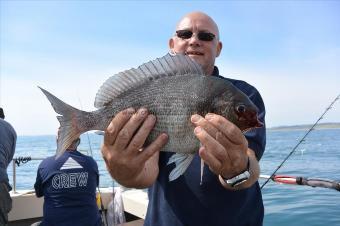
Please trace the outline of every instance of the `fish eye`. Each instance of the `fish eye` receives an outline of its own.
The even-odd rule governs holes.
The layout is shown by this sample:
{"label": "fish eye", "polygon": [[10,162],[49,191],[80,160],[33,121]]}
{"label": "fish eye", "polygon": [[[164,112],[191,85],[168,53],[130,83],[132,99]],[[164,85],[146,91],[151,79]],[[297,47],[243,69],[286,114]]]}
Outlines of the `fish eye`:
{"label": "fish eye", "polygon": [[246,109],[245,105],[241,104],[243,105],[238,105],[236,108],[237,112],[242,113],[243,113],[247,110]]}

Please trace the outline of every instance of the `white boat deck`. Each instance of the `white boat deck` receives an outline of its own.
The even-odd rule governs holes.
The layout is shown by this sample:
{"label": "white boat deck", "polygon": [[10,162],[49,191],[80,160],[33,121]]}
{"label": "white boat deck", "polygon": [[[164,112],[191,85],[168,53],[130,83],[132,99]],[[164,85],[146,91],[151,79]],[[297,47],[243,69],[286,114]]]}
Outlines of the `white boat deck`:
{"label": "white boat deck", "polygon": [[[11,192],[11,196],[13,201],[12,209],[9,215],[9,222],[31,219],[36,218],[41,218],[43,215],[43,206],[44,198],[37,198],[35,195],[34,190],[20,190],[15,193]],[[122,192],[122,197],[123,201],[124,211],[133,215],[140,218],[144,219],[145,218],[148,202],[147,194],[144,190],[130,189]],[[104,208],[106,209],[113,196],[113,190],[112,186],[107,188],[100,188],[101,196],[103,203]]]}
{"label": "white boat deck", "polygon": [[145,219],[147,209],[148,201],[147,192],[142,190],[134,189],[130,190],[128,190],[122,193],[122,196],[124,208],[125,211],[140,218]]}

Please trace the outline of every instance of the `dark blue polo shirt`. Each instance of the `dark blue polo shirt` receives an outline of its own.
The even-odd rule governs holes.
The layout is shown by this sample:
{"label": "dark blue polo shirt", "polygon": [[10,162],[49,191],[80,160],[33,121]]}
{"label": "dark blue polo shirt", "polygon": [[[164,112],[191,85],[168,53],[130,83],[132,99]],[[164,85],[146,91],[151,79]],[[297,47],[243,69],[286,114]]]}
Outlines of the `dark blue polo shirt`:
{"label": "dark blue polo shirt", "polygon": [[[262,225],[264,213],[261,191],[257,181],[251,188],[237,191],[231,191],[224,188],[220,183],[217,175],[213,174],[206,165],[204,167],[203,182],[200,186],[201,175],[200,170],[200,158],[197,153],[192,162],[184,174],[184,175],[169,183],[169,174],[174,166],[166,164],[173,153],[166,152],[160,152],[159,167],[160,171],[157,179],[153,186],[148,189],[149,203],[144,226],[258,226]],[[228,80],[247,95],[259,109],[259,120],[264,123],[265,121],[265,109],[263,101],[260,94],[254,87],[243,81],[221,77],[216,66],[213,75]],[[260,159],[264,151],[266,140],[265,126],[245,133],[250,148],[255,151],[257,158]]]}
{"label": "dark blue polo shirt", "polygon": [[96,202],[96,188],[99,183],[99,175],[97,163],[91,157],[84,155],[77,151],[65,151],[57,160],[54,156],[44,159],[40,164],[38,169],[36,182],[34,186],[38,197],[44,196],[43,220],[41,225],[52,226],[99,226],[101,222],[99,211]]}

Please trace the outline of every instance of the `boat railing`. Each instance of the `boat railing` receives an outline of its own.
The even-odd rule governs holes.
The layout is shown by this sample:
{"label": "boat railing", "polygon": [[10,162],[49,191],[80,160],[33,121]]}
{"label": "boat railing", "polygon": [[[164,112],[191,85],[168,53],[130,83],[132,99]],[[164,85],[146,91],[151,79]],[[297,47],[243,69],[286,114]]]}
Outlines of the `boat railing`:
{"label": "boat railing", "polygon": [[[146,191],[141,189],[135,189],[120,187],[115,187],[104,187],[98,188],[97,193],[97,205],[98,203],[98,197],[100,201],[99,205],[101,209],[107,209],[112,197],[112,193],[114,188],[115,197],[117,197],[116,189],[120,188],[122,192],[121,196],[125,212],[130,214],[129,216],[129,220],[139,218],[145,219],[148,202],[148,199]],[[36,201],[42,206],[41,201],[37,201],[38,199],[32,193],[30,190],[21,192],[16,190],[17,171],[17,167],[23,164],[27,163],[31,161],[41,161],[46,158],[22,157],[14,157],[12,160],[12,165],[13,169],[12,176],[13,183],[12,184],[12,194],[19,194],[19,196],[15,195],[11,198],[19,201],[21,194],[29,195],[24,197],[27,199],[31,199]],[[34,208],[30,209],[38,212],[30,215],[30,211],[25,210],[25,215],[42,217],[42,210],[38,208]],[[10,217],[12,220],[16,219],[14,212]],[[15,202],[14,206],[20,204],[20,202]],[[116,185],[120,185],[116,183]]]}
{"label": "boat railing", "polygon": [[29,161],[41,161],[45,159],[43,158],[36,158],[28,156],[26,157],[19,156],[21,157],[14,157],[12,160],[13,173],[12,174],[12,180],[13,184],[12,185],[12,189],[13,193],[16,193],[16,167],[19,166],[21,165],[19,164],[24,164],[28,162]]}

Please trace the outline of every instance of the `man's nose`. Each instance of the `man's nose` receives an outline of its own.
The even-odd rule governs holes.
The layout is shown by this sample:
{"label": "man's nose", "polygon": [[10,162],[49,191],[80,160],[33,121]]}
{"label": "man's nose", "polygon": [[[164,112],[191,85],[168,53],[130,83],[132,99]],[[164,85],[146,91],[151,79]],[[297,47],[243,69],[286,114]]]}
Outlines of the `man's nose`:
{"label": "man's nose", "polygon": [[189,40],[189,45],[194,46],[199,46],[201,42],[198,38],[197,34],[193,34],[191,38]]}

